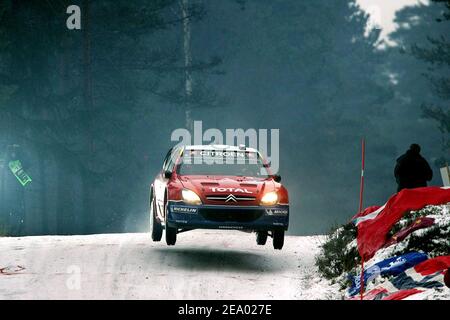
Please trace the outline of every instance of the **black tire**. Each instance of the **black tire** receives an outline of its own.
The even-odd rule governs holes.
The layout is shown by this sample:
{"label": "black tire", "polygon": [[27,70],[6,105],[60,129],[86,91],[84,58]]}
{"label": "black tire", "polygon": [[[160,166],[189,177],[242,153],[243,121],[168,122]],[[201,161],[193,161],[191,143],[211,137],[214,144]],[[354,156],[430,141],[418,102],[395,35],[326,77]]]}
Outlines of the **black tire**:
{"label": "black tire", "polygon": [[176,245],[175,244],[177,239],[177,235],[178,229],[176,228],[171,227],[168,225],[167,218],[168,214],[167,213],[167,208],[165,208],[165,234],[166,244],[170,246]]}
{"label": "black tire", "polygon": [[279,250],[281,250],[284,244],[284,239],[285,231],[283,230],[277,230],[273,231],[273,245],[274,249]]}
{"label": "black tire", "polygon": [[166,223],[165,232],[165,236],[167,245],[172,246],[170,245],[175,245],[177,238],[177,229],[172,227],[169,227]]}
{"label": "black tire", "polygon": [[162,236],[163,232],[163,228],[161,224],[157,219],[155,215],[156,213],[156,209],[154,199],[151,201],[150,220],[150,227],[151,237],[154,242],[158,242],[161,241]]}
{"label": "black tire", "polygon": [[266,231],[256,232],[256,239],[257,245],[265,245],[267,241],[268,235],[268,233]]}

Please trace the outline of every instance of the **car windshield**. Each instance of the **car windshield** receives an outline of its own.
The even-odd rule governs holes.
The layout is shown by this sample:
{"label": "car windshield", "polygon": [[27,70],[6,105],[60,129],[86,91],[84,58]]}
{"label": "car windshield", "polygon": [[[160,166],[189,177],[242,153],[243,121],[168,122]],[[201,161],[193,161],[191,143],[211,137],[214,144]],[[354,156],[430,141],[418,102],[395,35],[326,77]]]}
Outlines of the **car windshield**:
{"label": "car windshield", "polygon": [[239,151],[213,150],[185,150],[178,167],[178,174],[183,175],[214,175],[237,176],[243,176],[265,178],[270,177],[267,168],[265,167],[261,158],[257,152]]}

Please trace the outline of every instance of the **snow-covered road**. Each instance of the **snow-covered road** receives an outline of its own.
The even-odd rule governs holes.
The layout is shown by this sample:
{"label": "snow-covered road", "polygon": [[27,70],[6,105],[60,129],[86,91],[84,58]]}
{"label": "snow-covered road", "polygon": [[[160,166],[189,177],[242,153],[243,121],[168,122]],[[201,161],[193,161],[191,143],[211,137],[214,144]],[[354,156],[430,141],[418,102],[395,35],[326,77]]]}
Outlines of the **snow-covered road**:
{"label": "snow-covered road", "polygon": [[314,265],[314,258],[323,237],[287,237],[282,251],[273,250],[270,238],[266,246],[256,246],[254,235],[235,231],[202,231],[198,230],[180,234],[176,246],[169,247],[163,242],[155,243],[150,240],[149,234],[110,234],[89,236],[0,238],[0,299],[197,299],[337,299],[337,289],[320,278]]}

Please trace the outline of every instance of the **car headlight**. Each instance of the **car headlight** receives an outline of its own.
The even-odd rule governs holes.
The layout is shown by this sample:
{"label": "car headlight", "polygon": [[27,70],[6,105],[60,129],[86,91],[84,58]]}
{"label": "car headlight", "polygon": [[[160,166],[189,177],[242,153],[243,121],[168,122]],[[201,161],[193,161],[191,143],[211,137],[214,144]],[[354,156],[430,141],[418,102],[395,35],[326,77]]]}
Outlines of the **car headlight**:
{"label": "car headlight", "polygon": [[187,189],[183,189],[182,192],[182,199],[185,203],[189,204],[198,205],[202,203],[200,198],[194,191]]}
{"label": "car headlight", "polygon": [[277,204],[278,200],[278,196],[276,192],[272,191],[273,192],[269,192],[264,195],[261,200],[261,205],[268,206]]}

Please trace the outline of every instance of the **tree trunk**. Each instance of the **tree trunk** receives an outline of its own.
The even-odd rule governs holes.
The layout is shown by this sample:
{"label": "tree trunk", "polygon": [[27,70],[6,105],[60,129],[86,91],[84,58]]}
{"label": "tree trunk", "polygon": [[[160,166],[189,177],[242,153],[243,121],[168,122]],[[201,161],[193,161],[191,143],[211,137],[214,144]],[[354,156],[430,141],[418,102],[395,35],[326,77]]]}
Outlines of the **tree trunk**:
{"label": "tree trunk", "polygon": [[[4,160],[3,166],[0,170],[0,223],[2,223],[6,224],[6,219],[7,215],[6,204],[6,180],[5,182],[6,176],[7,165],[6,162],[6,156]],[[1,231],[2,225],[0,225],[0,233]]]}
{"label": "tree trunk", "polygon": [[39,195],[40,197],[40,201],[41,205],[40,205],[42,224],[42,228],[40,233],[45,234],[45,235],[49,234],[49,221],[48,217],[47,194],[47,176],[46,169],[45,156],[41,151],[39,154],[39,167],[40,191]]}
{"label": "tree trunk", "polygon": [[85,119],[85,125],[87,144],[86,155],[81,158],[86,159],[85,164],[81,163],[81,168],[83,180],[83,209],[82,228],[84,233],[89,233],[89,217],[95,215],[92,211],[91,201],[90,197],[91,193],[91,176],[87,173],[89,170],[89,163],[90,163],[94,153],[94,144],[92,132],[92,119],[91,114],[93,106],[92,85],[91,54],[90,23],[90,9],[89,0],[83,0],[82,28],[83,38],[83,100]]}
{"label": "tree trunk", "polygon": [[183,46],[184,50],[185,88],[185,96],[184,100],[185,114],[186,128],[189,130],[193,130],[193,120],[191,114],[190,99],[191,101],[193,83],[192,79],[191,70],[192,61],[191,44],[191,23],[189,14],[189,0],[181,0],[181,4],[183,23]]}
{"label": "tree trunk", "polygon": [[7,209],[8,208],[7,201],[8,201],[7,197],[7,193],[6,176],[9,170],[7,160],[8,159],[7,154],[7,147],[11,141],[11,134],[12,124],[11,120],[12,118],[9,111],[4,112],[5,121],[4,124],[5,125],[4,130],[5,139],[4,142],[4,150],[0,150],[0,152],[4,152],[4,158],[3,167],[0,173],[0,219],[4,218],[5,221],[1,221],[6,224],[7,220],[6,218],[9,213]]}

